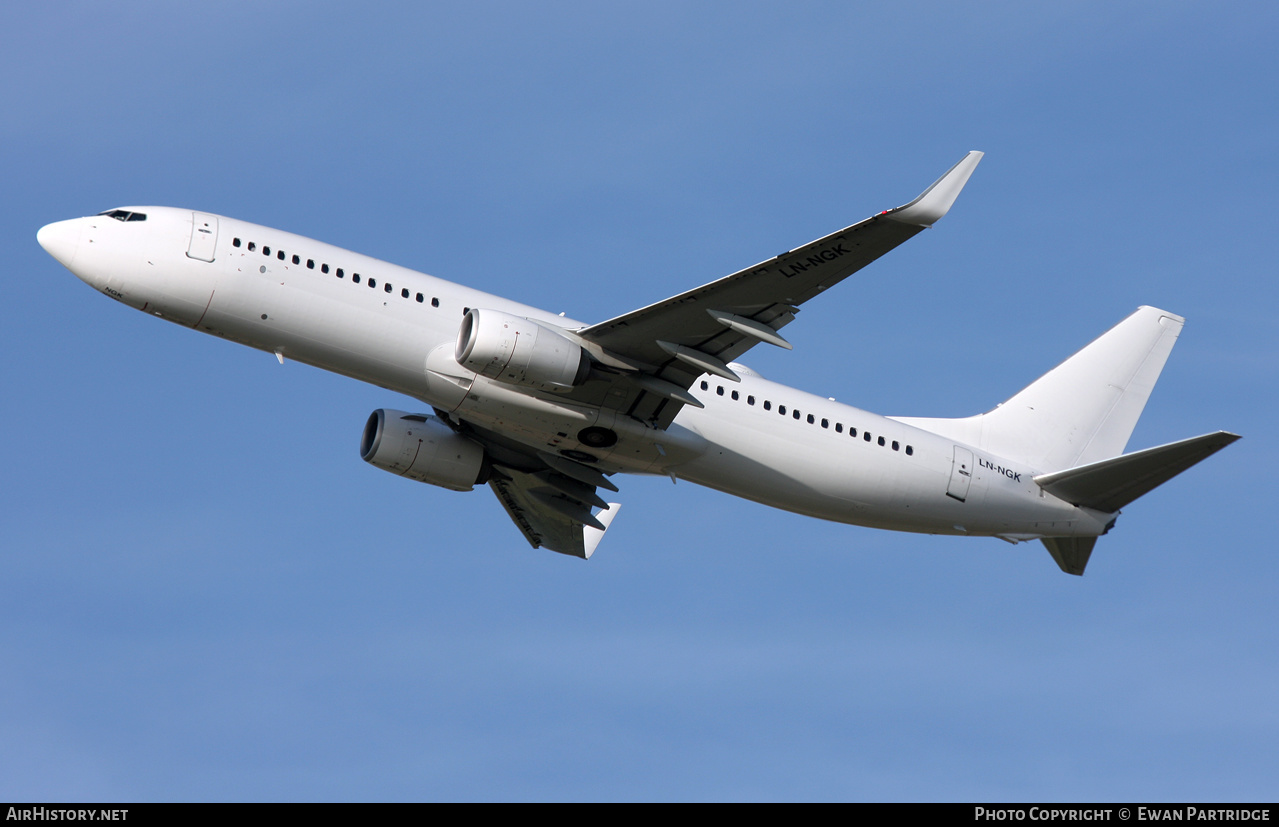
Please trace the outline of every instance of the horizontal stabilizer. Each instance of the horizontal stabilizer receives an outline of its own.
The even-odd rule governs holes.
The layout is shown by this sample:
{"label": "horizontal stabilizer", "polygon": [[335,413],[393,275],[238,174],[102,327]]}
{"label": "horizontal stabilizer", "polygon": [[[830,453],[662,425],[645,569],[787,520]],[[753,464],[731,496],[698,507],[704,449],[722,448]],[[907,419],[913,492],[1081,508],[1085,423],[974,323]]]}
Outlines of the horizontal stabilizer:
{"label": "horizontal stabilizer", "polygon": [[1096,542],[1097,537],[1060,537],[1056,538],[1044,538],[1042,541],[1062,571],[1068,574],[1082,576]]}
{"label": "horizontal stabilizer", "polygon": [[1033,480],[1046,491],[1070,503],[1108,513],[1119,509],[1240,438],[1237,434],[1221,431],[1061,471],[1037,476]]}

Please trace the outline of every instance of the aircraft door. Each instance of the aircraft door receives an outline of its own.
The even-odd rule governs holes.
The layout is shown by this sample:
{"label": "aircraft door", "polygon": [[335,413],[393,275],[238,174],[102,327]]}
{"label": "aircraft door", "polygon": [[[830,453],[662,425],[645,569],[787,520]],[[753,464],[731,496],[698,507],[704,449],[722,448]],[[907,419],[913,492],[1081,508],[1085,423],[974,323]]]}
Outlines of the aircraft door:
{"label": "aircraft door", "polygon": [[967,498],[971,482],[973,469],[973,455],[971,450],[955,445],[952,472],[947,490],[947,495],[962,502]]}
{"label": "aircraft door", "polygon": [[187,257],[201,261],[210,262],[214,260],[218,231],[218,220],[217,216],[193,212],[192,232]]}

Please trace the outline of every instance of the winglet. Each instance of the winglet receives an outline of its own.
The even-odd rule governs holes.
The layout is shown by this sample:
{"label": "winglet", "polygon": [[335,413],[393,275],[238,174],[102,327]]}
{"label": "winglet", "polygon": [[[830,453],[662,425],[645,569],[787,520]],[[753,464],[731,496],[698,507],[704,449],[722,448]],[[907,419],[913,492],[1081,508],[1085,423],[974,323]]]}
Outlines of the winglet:
{"label": "winglet", "polygon": [[589,525],[583,525],[584,558],[589,559],[593,553],[620,509],[620,504],[614,503],[609,503],[608,508],[594,515],[604,528],[596,528]]}
{"label": "winglet", "polygon": [[884,217],[903,223],[929,227],[946,214],[967,182],[973,171],[984,155],[981,151],[970,151],[966,156],[910,203],[883,213]]}

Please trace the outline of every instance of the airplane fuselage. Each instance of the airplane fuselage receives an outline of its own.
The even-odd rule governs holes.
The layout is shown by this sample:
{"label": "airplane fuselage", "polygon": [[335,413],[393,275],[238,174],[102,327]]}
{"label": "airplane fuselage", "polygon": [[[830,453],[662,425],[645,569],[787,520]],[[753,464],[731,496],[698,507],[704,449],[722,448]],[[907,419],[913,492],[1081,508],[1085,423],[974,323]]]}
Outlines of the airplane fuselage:
{"label": "airplane fuselage", "polygon": [[[527,318],[572,335],[583,323],[294,234],[228,218],[173,208],[140,207],[52,224],[41,231],[41,242],[81,279],[116,300],[169,321],[408,395],[484,432],[535,451],[563,454],[588,453],[602,472],[666,474],[778,508],[833,521],[896,530],[942,534],[997,535],[1013,541],[1045,536],[1095,536],[1104,533],[1114,516],[1074,506],[1047,493],[1031,480],[1039,471],[923,429],[769,381],[735,363],[740,383],[705,374],[689,391],[706,407],[685,406],[666,429],[609,408],[576,404],[552,392],[531,390],[480,376],[458,364],[453,352],[464,313],[475,307]],[[583,445],[576,435],[593,426],[608,428],[619,436],[611,447]]]}

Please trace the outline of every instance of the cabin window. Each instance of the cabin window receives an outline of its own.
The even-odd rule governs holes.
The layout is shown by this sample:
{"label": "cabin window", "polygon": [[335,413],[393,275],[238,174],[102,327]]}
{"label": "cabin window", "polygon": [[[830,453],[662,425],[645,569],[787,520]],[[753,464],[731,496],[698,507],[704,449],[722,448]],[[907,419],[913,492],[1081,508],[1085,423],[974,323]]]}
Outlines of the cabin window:
{"label": "cabin window", "polygon": [[709,389],[709,387],[708,382],[704,381],[700,381],[700,386],[701,390],[705,391]]}
{"label": "cabin window", "polygon": [[233,247],[238,248],[241,246],[241,242],[240,238],[237,237],[233,239]]}
{"label": "cabin window", "polygon": [[416,300],[419,304],[424,302],[424,295],[421,293],[417,293],[416,296]]}
{"label": "cabin window", "polygon": [[907,445],[905,449],[905,453],[909,456],[913,455],[913,448],[911,445]]}
{"label": "cabin window", "polygon": [[755,397],[752,395],[747,395],[747,403],[750,407],[755,405]]}
{"label": "cabin window", "polygon": [[329,265],[325,263],[321,265],[321,272],[324,274],[328,274],[330,270]]}
{"label": "cabin window", "polygon": [[265,256],[270,256],[271,252],[270,247],[264,245],[262,251]]}
{"label": "cabin window", "polygon": [[277,260],[285,260],[286,256],[285,252],[281,250],[277,250]]}
{"label": "cabin window", "polygon": [[439,299],[434,297],[433,297],[431,301],[432,308],[433,307],[438,308],[439,306]]}
{"label": "cabin window", "polygon": [[786,413],[786,406],[782,405],[778,405],[778,411],[780,415],[785,415]]}
{"label": "cabin window", "polygon": [[389,294],[393,292],[393,285],[390,283],[386,283],[384,287],[384,292]]}
{"label": "cabin window", "polygon": [[829,429],[829,423],[828,419],[823,418],[821,421],[821,427],[825,429]]}
{"label": "cabin window", "polygon": [[360,274],[356,273],[352,273],[352,282],[358,285],[361,281]]}
{"label": "cabin window", "polygon": [[401,289],[401,296],[406,299],[410,297],[410,291],[406,288]]}
{"label": "cabin window", "polygon": [[296,265],[301,263],[300,262],[300,257],[296,254],[295,253],[292,257],[292,263]]}
{"label": "cabin window", "polygon": [[371,277],[367,281],[369,288],[375,288],[377,283],[375,278]]}
{"label": "cabin window", "polygon": [[731,398],[735,401],[739,400],[739,392],[735,390],[731,392]]}
{"label": "cabin window", "polygon": [[891,445],[892,451],[899,451],[900,446],[898,441],[892,441]]}
{"label": "cabin window", "polygon": [[716,390],[717,395],[722,396],[724,395],[724,389],[722,385],[721,386],[717,386],[717,392]]}
{"label": "cabin window", "polygon": [[344,272],[343,268],[336,268],[336,277],[340,279],[344,277]]}
{"label": "cabin window", "polygon": [[247,249],[251,252],[256,251],[256,243],[251,241],[248,244]]}
{"label": "cabin window", "polygon": [[857,429],[850,426],[849,431],[849,436],[855,438],[857,435]]}
{"label": "cabin window", "polygon": [[799,420],[801,417],[801,412],[797,409],[795,410],[794,410],[792,415],[795,420]]}
{"label": "cabin window", "polygon": [[767,411],[771,409],[771,401],[765,400],[763,403],[763,409]]}
{"label": "cabin window", "polygon": [[872,442],[872,436],[869,432],[865,432],[863,436],[865,442]]}
{"label": "cabin window", "polygon": [[806,418],[807,424],[815,424],[815,420],[814,415],[810,414]]}
{"label": "cabin window", "polygon": [[315,268],[315,264],[313,260],[309,259],[307,261],[307,265],[306,265],[308,269],[313,269]]}
{"label": "cabin window", "polygon": [[883,446],[885,446],[885,439],[883,436],[879,436],[877,440],[877,444],[882,447]]}

